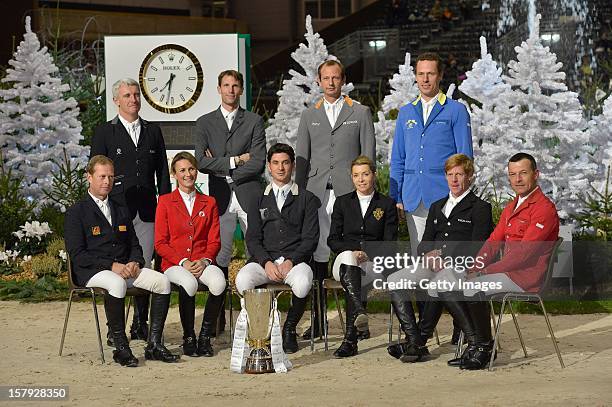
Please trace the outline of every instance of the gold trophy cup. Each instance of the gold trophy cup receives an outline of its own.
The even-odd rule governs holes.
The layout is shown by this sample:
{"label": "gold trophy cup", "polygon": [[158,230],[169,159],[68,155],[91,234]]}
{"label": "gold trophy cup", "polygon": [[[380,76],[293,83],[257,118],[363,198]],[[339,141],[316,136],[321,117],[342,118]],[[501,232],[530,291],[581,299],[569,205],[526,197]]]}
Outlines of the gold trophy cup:
{"label": "gold trophy cup", "polygon": [[266,289],[252,289],[243,291],[245,306],[248,317],[248,344],[252,348],[246,362],[245,373],[254,374],[269,373],[274,372],[274,368],[271,355],[270,344],[271,325],[270,324],[270,314],[273,304],[273,296],[272,292]]}

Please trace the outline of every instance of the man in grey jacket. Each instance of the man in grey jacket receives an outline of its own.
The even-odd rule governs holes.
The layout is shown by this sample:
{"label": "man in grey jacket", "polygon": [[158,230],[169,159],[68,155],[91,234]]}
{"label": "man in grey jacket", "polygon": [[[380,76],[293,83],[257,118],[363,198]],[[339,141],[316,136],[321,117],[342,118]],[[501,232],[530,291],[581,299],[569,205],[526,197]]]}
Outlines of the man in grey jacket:
{"label": "man in grey jacket", "polygon": [[[244,234],[247,229],[247,213],[250,206],[257,204],[257,198],[261,193],[260,178],[265,166],[266,156],[266,147],[264,126],[262,117],[239,106],[244,83],[242,74],[234,70],[227,70],[219,73],[217,90],[221,97],[221,104],[219,108],[199,118],[196,123],[195,150],[199,171],[209,175],[209,195],[216,199],[220,216],[220,228],[221,248],[216,260],[217,265],[222,269],[227,278],[228,268],[232,254],[234,232],[238,221]],[[224,313],[221,313],[222,319],[220,330],[224,328]]]}
{"label": "man in grey jacket", "polygon": [[[297,146],[296,181],[299,186],[312,192],[321,202],[318,214],[320,232],[318,245],[314,255],[314,278],[320,282],[327,276],[330,251],[327,243],[331,222],[331,214],[336,197],[352,192],[354,189],[350,173],[350,164],[358,155],[364,155],[375,161],[376,150],[374,130],[370,109],[340,93],[346,79],[344,67],[339,61],[329,60],[321,64],[318,69],[319,84],[325,96],[313,106],[307,109],[302,113],[297,135]],[[303,338],[309,338],[310,330],[307,330]],[[317,323],[315,333],[319,332]]]}

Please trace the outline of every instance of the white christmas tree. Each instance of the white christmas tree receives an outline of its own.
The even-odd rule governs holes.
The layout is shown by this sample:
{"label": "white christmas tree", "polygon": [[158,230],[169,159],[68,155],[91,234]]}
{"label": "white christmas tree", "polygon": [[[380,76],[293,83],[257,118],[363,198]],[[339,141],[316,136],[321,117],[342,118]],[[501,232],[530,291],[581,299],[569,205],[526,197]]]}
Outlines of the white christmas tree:
{"label": "white christmas tree", "polygon": [[594,185],[598,190],[603,190],[602,186],[604,186],[608,166],[612,166],[612,96],[608,96],[603,105],[603,110],[601,114],[595,117],[590,121],[588,126],[590,142],[590,146],[592,149],[594,163],[599,163],[598,179]]}
{"label": "white christmas tree", "polygon": [[[567,90],[565,83],[565,73],[560,70],[562,65],[548,47],[544,47],[540,41],[539,28],[540,14],[535,17],[529,37],[520,47],[515,47],[518,61],[509,61],[509,76],[503,76],[504,80],[512,86],[512,90],[504,94],[504,98],[508,105],[508,109],[501,109],[494,114],[507,117],[507,126],[498,126],[494,148],[501,149],[508,156],[520,151],[526,152],[535,156],[541,175],[539,183],[543,190],[556,203],[560,216],[565,219],[582,206],[579,195],[587,186],[588,182],[595,177],[597,167],[588,151],[588,134],[584,131],[586,123],[582,116],[582,110],[576,93]],[[498,187],[508,186],[505,176],[506,160],[489,160],[488,165],[494,166],[492,173]],[[488,142],[484,139],[483,144]]]}
{"label": "white christmas tree", "polygon": [[488,188],[487,194],[492,192],[490,182],[492,177],[496,183],[495,177],[499,167],[498,163],[506,163],[508,156],[508,151],[500,145],[499,133],[508,126],[510,113],[505,103],[505,94],[510,90],[510,86],[502,81],[502,70],[493,59],[488,51],[485,37],[480,36],[481,58],[474,62],[470,71],[466,72],[467,77],[459,87],[460,91],[480,104],[474,103],[468,106],[471,120],[473,144],[476,170],[476,184],[481,191]]}
{"label": "white christmas tree", "polygon": [[394,74],[389,81],[391,92],[384,99],[382,105],[382,110],[377,112],[378,121],[374,123],[377,149],[377,158],[380,164],[384,164],[389,162],[391,149],[395,130],[397,111],[403,106],[415,99],[419,92],[416,83],[414,71],[411,65],[411,54],[406,52],[404,64],[399,66],[399,72]]}
{"label": "white christmas tree", "polygon": [[26,17],[25,35],[9,64],[6,77],[1,82],[12,84],[11,88],[0,91],[0,145],[7,168],[12,168],[15,174],[23,177],[25,195],[40,203],[44,202],[43,188],[49,188],[52,180],[52,174],[58,170],[58,164],[62,158],[64,149],[75,164],[85,164],[89,149],[78,144],[82,137],[76,101],[72,98],[64,100],[62,94],[69,90],[69,86],[61,83],[61,79],[57,77],[58,68],[55,66],[46,46],[41,48],[37,35],[31,31],[30,17]]}
{"label": "white christmas tree", "polygon": [[[266,129],[266,138],[269,145],[279,142],[287,143],[295,148],[297,137],[297,131],[302,111],[316,103],[323,95],[317,82],[318,76],[318,66],[327,60],[338,60],[335,56],[329,54],[323,40],[318,33],[314,33],[310,14],[306,18],[306,31],[304,35],[308,45],[301,43],[298,48],[290,56],[303,68],[304,74],[291,69],[289,71],[290,79],[285,79],[281,90],[276,93],[280,96],[277,110],[273,118],[269,120],[269,125]],[[342,86],[342,93],[348,95],[353,89],[352,82]]]}

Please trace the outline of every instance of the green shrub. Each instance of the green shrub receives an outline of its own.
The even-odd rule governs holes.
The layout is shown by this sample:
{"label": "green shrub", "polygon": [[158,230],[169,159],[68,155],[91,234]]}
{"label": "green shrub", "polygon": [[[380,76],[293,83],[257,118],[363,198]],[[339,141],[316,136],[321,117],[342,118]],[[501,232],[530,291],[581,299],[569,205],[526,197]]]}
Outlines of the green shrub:
{"label": "green shrub", "polygon": [[612,190],[610,190],[610,165],[607,170],[606,184],[603,192],[600,192],[590,184],[591,193],[585,192],[585,196],[582,200],[586,208],[581,211],[574,217],[578,221],[579,232],[576,236],[583,240],[599,240],[608,241],[612,236],[612,219],[611,215],[612,209]]}
{"label": "green shrub", "polygon": [[21,192],[21,178],[13,176],[11,169],[5,170],[0,150],[0,244],[7,248],[12,248],[19,239],[13,233],[22,225],[31,218],[35,207],[35,203],[31,202],[24,197]]}
{"label": "green shrub", "polygon": [[50,256],[55,257],[59,257],[59,252],[63,250],[64,252],[66,251],[65,246],[64,240],[61,238],[53,238],[48,244],[46,249],[46,253]]}
{"label": "green shrub", "polygon": [[51,276],[55,277],[60,275],[62,272],[62,264],[61,260],[57,257],[52,256],[48,254],[43,254],[32,257],[31,262],[32,273],[39,278],[46,276]]}

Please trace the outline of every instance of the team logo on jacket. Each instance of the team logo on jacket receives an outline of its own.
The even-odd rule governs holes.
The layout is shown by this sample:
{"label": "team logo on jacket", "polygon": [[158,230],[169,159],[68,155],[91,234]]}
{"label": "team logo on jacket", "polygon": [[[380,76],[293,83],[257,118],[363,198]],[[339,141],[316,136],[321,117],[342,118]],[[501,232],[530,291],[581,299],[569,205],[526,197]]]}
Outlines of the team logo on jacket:
{"label": "team logo on jacket", "polygon": [[116,153],[116,155],[121,155],[122,153],[122,152],[121,148],[117,148]]}
{"label": "team logo on jacket", "polygon": [[204,211],[199,211],[198,215],[201,217],[204,217],[205,215]]}
{"label": "team logo on jacket", "polygon": [[384,214],[384,210],[381,208],[377,208],[373,211],[373,215],[377,221],[381,220]]}
{"label": "team logo on jacket", "polygon": [[412,119],[411,119],[406,122],[406,125],[408,129],[412,129],[417,123],[417,121]]}
{"label": "team logo on jacket", "polygon": [[126,232],[127,230],[127,226],[125,225],[119,225],[118,228],[119,231],[122,232]]}
{"label": "team logo on jacket", "polygon": [[100,226],[93,226],[92,229],[92,234],[93,236],[97,236],[101,234]]}
{"label": "team logo on jacket", "polygon": [[263,209],[259,209],[260,213],[260,216],[261,220],[264,220],[268,218],[268,208],[261,208]]}

